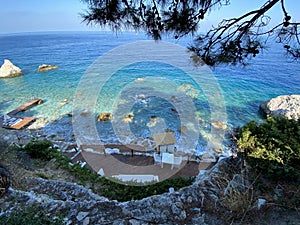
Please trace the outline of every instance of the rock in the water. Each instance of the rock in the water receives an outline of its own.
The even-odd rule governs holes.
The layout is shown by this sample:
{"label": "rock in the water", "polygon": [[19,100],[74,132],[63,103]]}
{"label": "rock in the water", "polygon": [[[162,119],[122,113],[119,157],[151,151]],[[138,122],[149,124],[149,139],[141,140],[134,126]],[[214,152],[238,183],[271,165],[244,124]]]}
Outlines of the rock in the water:
{"label": "rock in the water", "polygon": [[13,64],[10,60],[6,59],[5,59],[3,64],[0,69],[0,78],[6,78],[18,76],[22,75],[23,73],[21,69]]}
{"label": "rock in the water", "polygon": [[137,82],[143,82],[144,80],[144,78],[138,78],[134,81]]}
{"label": "rock in the water", "polygon": [[300,95],[282,95],[284,96],[279,96],[261,104],[260,107],[262,111],[268,115],[276,117],[281,116],[283,116],[289,119],[293,119],[298,120],[300,117]]}
{"label": "rock in the water", "polygon": [[39,72],[42,72],[50,70],[56,69],[59,67],[56,65],[51,65],[43,64],[39,66],[38,69]]}
{"label": "rock in the water", "polygon": [[67,104],[68,103],[68,99],[64,99],[64,101],[60,102],[57,104],[59,108],[60,107],[61,107]]}
{"label": "rock in the water", "polygon": [[112,114],[107,112],[106,112],[99,114],[97,118],[97,121],[103,122],[101,121],[107,121],[111,119],[112,118]]}
{"label": "rock in the water", "polygon": [[211,121],[211,125],[216,128],[218,129],[225,130],[227,129],[227,124],[224,123],[220,121],[212,120]]}
{"label": "rock in the water", "polygon": [[179,132],[183,134],[187,134],[188,132],[188,128],[185,126],[181,126],[178,130]]}
{"label": "rock in the water", "polygon": [[134,115],[135,114],[131,113],[127,115],[122,119],[123,124],[124,123],[129,123],[133,121]]}

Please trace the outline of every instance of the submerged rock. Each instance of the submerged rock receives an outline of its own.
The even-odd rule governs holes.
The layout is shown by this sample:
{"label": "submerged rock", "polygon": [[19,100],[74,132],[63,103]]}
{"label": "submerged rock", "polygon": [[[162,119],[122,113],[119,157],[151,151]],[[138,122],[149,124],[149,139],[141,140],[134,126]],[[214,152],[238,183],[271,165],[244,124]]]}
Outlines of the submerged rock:
{"label": "submerged rock", "polygon": [[140,78],[140,77],[136,79],[135,82],[143,82],[144,80],[144,78]]}
{"label": "submerged rock", "polygon": [[42,72],[50,70],[56,69],[59,67],[56,65],[51,65],[43,64],[39,66],[38,69],[39,72]]}
{"label": "submerged rock", "polygon": [[61,107],[67,104],[68,103],[68,99],[64,99],[64,101],[57,103],[58,107]]}
{"label": "submerged rock", "polygon": [[211,125],[215,128],[223,130],[226,130],[227,128],[227,124],[224,123],[220,121],[215,120],[211,120]]}
{"label": "submerged rock", "polygon": [[122,120],[123,123],[128,123],[132,122],[134,118],[134,114],[133,113],[129,113],[129,114],[125,116]]}
{"label": "submerged rock", "polygon": [[183,134],[187,134],[188,132],[188,128],[185,126],[181,126],[178,130],[179,132]]}
{"label": "submerged rock", "polygon": [[281,95],[283,96],[279,96],[261,104],[260,108],[265,114],[276,117],[281,116],[283,116],[289,119],[293,119],[298,120],[300,117],[300,95]]}
{"label": "submerged rock", "polygon": [[107,121],[111,119],[112,118],[112,114],[108,112],[104,112],[104,113],[99,114],[97,118],[97,121],[102,122],[103,121]]}
{"label": "submerged rock", "polygon": [[6,78],[18,76],[22,75],[23,73],[21,69],[13,64],[10,60],[6,59],[5,59],[3,64],[0,69],[0,78]]}

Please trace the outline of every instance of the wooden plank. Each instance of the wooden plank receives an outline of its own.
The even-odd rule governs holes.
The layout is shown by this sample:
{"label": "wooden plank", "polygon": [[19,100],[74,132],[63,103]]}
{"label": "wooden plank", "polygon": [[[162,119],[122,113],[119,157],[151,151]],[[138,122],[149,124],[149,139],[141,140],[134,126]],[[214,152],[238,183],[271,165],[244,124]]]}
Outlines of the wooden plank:
{"label": "wooden plank", "polygon": [[38,98],[34,98],[36,99],[33,99],[21,106],[16,109],[11,111],[12,112],[7,113],[7,115],[11,116],[15,115],[20,112],[23,111],[24,111],[30,107],[35,104],[41,104],[41,102],[42,100]]}
{"label": "wooden plank", "polygon": [[27,117],[23,117],[21,121],[9,127],[9,128],[14,129],[18,129],[16,130],[22,129],[22,128],[35,120],[35,118]]}

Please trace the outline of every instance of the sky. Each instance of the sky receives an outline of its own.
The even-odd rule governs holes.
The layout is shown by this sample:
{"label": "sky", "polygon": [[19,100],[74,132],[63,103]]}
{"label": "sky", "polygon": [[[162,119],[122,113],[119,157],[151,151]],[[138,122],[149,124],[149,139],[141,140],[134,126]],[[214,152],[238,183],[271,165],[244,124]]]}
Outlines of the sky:
{"label": "sky", "polygon": [[87,9],[87,6],[79,0],[0,0],[0,33],[11,33],[28,32],[51,31],[73,31],[90,30],[91,28],[82,23],[82,19],[79,14],[83,12]]}
{"label": "sky", "polygon": [[[0,33],[40,32],[45,31],[91,31],[100,30],[100,28],[88,26],[82,22],[82,19],[79,14],[82,13],[87,9],[87,5],[80,0],[0,0]],[[204,31],[217,22],[224,18],[228,18],[241,15],[249,10],[255,9],[262,5],[267,0],[231,0],[231,5],[221,8],[220,10],[216,9],[210,13],[210,14],[204,21],[201,26]],[[288,10],[294,19],[300,20],[297,10],[299,8],[297,3],[300,0],[286,0],[286,5]],[[283,20],[279,5],[269,13],[272,17],[272,23]],[[298,19],[294,17],[298,15]]]}

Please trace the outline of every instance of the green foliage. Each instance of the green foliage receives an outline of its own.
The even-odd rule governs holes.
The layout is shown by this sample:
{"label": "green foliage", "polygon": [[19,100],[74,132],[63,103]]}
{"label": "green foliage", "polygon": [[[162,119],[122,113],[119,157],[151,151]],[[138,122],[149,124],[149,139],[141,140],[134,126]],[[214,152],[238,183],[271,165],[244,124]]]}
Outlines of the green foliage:
{"label": "green foliage", "polygon": [[173,187],[175,191],[183,187],[189,186],[194,182],[194,178],[184,178],[178,177],[180,178],[168,179],[158,183],[142,186],[134,186],[126,185],[114,182],[104,178],[102,178],[102,186],[98,186],[97,192],[103,193],[103,195],[111,199],[117,200],[123,202],[123,201],[138,200],[150,196],[162,194],[168,192],[170,187]]}
{"label": "green foliage", "polygon": [[35,176],[39,177],[46,180],[49,179],[45,174],[41,173],[36,173]]}
{"label": "green foliage", "polygon": [[37,207],[30,207],[26,208],[17,210],[19,211],[14,211],[11,213],[0,216],[0,225],[59,225],[64,224],[62,218],[58,217],[53,218],[48,216],[45,211],[42,210]]}
{"label": "green foliage", "polygon": [[38,159],[49,160],[56,157],[57,153],[57,149],[54,148],[52,143],[51,142],[47,140],[42,140],[44,141],[34,141],[30,142],[27,144],[22,148],[19,150],[25,151],[31,158]]}
{"label": "green foliage", "polygon": [[256,169],[264,173],[266,172],[268,176],[274,179],[299,179],[300,171],[300,121],[290,120],[282,117],[278,118],[268,117],[267,120],[263,124],[259,125],[252,121],[245,125],[241,130],[238,142],[238,150],[244,153],[248,162]]}

